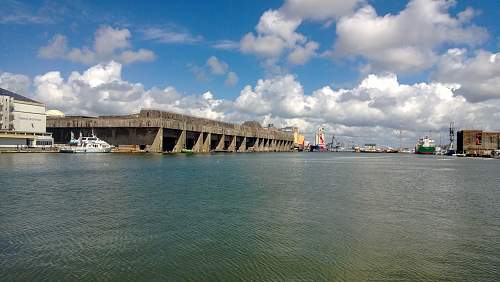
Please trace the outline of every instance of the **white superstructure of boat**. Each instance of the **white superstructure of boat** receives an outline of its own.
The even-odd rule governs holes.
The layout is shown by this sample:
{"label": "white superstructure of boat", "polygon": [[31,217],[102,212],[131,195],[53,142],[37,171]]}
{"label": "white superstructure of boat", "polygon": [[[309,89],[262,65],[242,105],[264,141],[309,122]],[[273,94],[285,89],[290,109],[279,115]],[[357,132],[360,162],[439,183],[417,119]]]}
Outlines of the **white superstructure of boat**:
{"label": "white superstructure of boat", "polygon": [[108,143],[100,139],[94,134],[89,137],[82,137],[80,133],[80,138],[74,139],[72,133],[72,138],[69,144],[61,148],[59,152],[66,153],[107,153],[111,152],[112,148]]}

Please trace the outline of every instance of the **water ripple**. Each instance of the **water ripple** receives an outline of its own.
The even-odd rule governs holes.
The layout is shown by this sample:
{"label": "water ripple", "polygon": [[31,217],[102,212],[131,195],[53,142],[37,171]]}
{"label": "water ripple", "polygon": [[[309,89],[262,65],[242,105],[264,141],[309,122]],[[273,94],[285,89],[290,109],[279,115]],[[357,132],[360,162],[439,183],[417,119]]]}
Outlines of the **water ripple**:
{"label": "water ripple", "polygon": [[437,158],[408,155],[304,154],[235,154],[179,156],[123,155],[119,154],[95,155],[20,154],[0,155],[0,280],[10,280],[195,281],[205,280],[228,281],[280,281],[449,280],[496,281],[500,275],[500,191],[498,187],[500,162],[476,159]]}

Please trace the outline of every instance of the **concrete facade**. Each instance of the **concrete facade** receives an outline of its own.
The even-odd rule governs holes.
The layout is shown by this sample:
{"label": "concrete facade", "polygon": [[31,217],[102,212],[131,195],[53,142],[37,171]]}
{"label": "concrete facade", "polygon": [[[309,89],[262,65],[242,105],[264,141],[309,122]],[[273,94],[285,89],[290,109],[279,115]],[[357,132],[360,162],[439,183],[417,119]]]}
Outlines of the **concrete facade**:
{"label": "concrete facade", "polygon": [[53,140],[50,134],[46,133],[46,124],[45,105],[41,103],[4,89],[0,88],[0,149],[18,148],[35,148],[39,147],[44,148],[53,146]]}
{"label": "concrete facade", "polygon": [[52,133],[56,143],[66,143],[70,140],[71,132],[78,136],[80,132],[84,135],[88,135],[93,131],[100,138],[111,144],[120,148],[127,148],[131,151],[166,152],[180,152],[184,149],[196,152],[235,152],[290,151],[293,147],[293,134],[272,128],[263,128],[254,124],[235,124],[155,110],[141,110],[140,114],[119,116],[83,117],[68,116],[64,117],[48,117],[47,122],[47,131]]}
{"label": "concrete facade", "polygon": [[457,132],[457,152],[466,154],[468,156],[481,156],[486,157],[491,156],[492,152],[500,149],[500,132],[491,132],[479,130],[463,130]]}
{"label": "concrete facade", "polygon": [[44,133],[46,129],[45,105],[43,104],[20,95],[0,88],[0,130],[35,133]]}

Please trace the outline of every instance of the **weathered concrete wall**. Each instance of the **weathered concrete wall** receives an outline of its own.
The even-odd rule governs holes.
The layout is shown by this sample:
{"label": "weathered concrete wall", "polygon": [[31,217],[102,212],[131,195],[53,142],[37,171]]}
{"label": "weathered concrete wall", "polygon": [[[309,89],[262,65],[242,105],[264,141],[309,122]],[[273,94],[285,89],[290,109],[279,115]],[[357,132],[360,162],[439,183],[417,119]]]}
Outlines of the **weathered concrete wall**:
{"label": "weathered concrete wall", "polygon": [[65,143],[69,141],[72,131],[77,137],[81,131],[86,137],[93,131],[100,138],[115,146],[128,145],[136,146],[142,150],[160,152],[178,152],[185,148],[197,152],[222,151],[236,152],[255,151],[288,151],[292,149],[293,143],[293,134],[275,129],[235,124],[155,110],[143,110],[137,115],[90,117],[81,117],[71,116],[60,118],[47,118],[47,131],[52,132],[56,143]]}
{"label": "weathered concrete wall", "polygon": [[471,156],[490,156],[493,150],[497,150],[500,149],[500,132],[488,132],[480,130],[462,130],[457,133],[457,151],[465,154]]}

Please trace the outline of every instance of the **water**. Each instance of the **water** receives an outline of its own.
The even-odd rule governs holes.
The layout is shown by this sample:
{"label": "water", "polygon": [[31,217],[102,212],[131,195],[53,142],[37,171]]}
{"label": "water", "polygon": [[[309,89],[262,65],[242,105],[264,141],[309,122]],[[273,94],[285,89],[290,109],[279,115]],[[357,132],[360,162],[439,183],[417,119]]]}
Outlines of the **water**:
{"label": "water", "polygon": [[0,280],[89,280],[144,281],[254,280],[295,281],[425,280],[500,281],[500,160],[460,159],[391,154],[307,153],[252,153],[248,154],[182,155],[97,154],[93,155],[49,154],[0,154]]}

